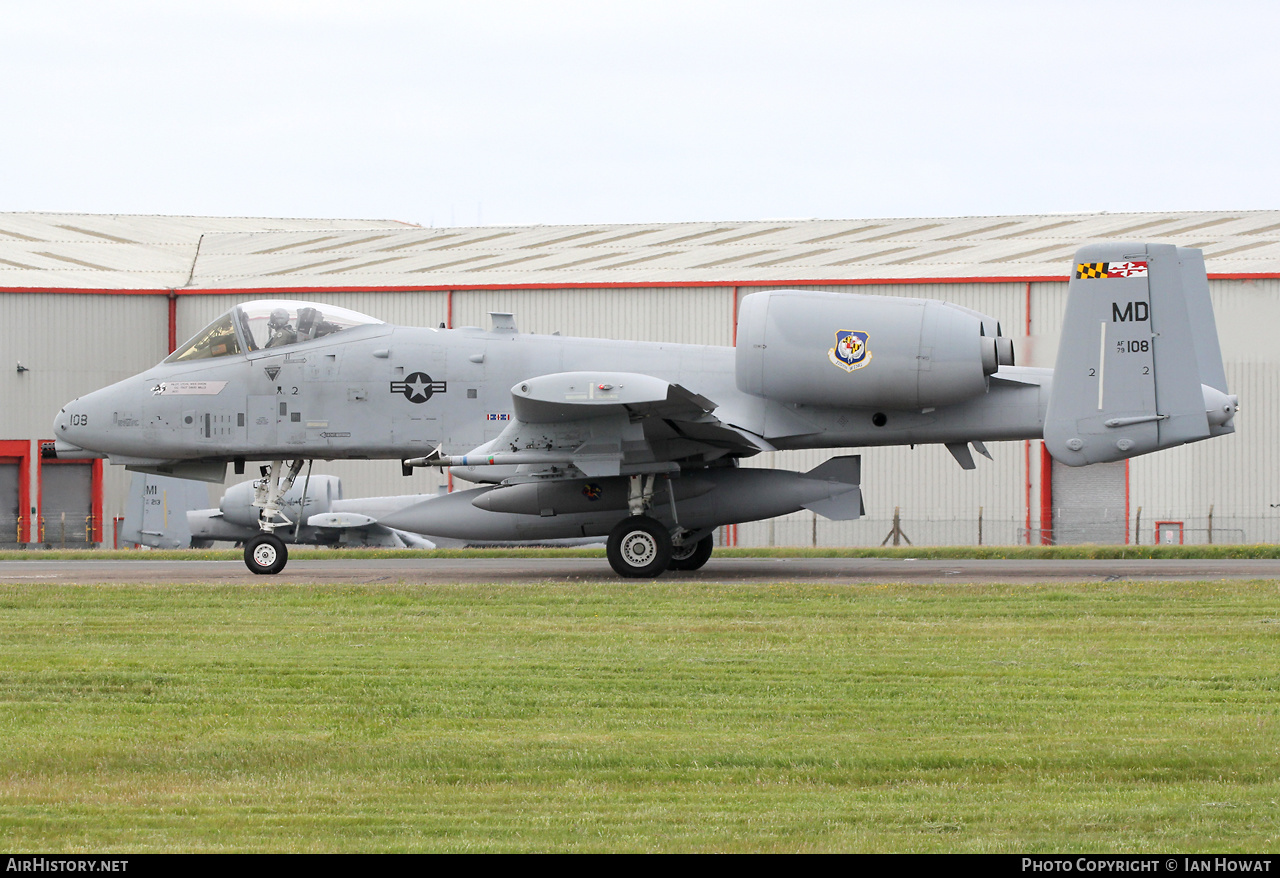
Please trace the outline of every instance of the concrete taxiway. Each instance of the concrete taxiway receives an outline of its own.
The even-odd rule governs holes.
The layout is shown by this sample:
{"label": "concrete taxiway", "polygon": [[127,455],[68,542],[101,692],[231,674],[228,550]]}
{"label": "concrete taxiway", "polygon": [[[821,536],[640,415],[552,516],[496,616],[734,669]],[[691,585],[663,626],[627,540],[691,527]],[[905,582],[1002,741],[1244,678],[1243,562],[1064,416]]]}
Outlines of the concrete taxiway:
{"label": "concrete taxiway", "polygon": [[[648,580],[619,580],[603,558],[479,558],[457,559],[381,558],[371,559],[294,560],[277,576],[255,576],[239,561],[108,560],[44,561],[9,561],[0,563],[0,583],[194,583],[259,585],[297,583],[404,583],[449,584],[607,581],[630,582],[641,588]],[[1026,584],[1064,582],[1247,580],[1280,580],[1280,559],[1218,560],[939,560],[889,558],[714,558],[697,572],[667,572],[661,580],[732,583],[798,582],[844,584],[901,582],[920,583],[1003,583]]]}

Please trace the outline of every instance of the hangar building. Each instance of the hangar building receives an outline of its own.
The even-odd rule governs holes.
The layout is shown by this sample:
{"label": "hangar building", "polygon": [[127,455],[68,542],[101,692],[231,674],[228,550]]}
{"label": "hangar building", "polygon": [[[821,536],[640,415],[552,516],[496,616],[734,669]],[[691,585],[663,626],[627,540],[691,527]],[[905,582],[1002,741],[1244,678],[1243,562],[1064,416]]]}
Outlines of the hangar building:
{"label": "hangar building", "polygon": [[[737,545],[878,545],[886,539],[923,544],[1037,544],[1043,542],[1276,542],[1280,537],[1280,486],[1276,486],[1280,359],[1272,335],[1280,325],[1280,210],[606,225],[426,228],[394,221],[0,213],[0,546],[111,544],[128,495],[128,473],[100,462],[42,462],[37,451],[62,403],[151,366],[234,303],[265,297],[300,298],[350,308],[396,324],[488,327],[491,312],[512,312],[520,332],[733,345],[741,298],[764,288],[800,288],[943,299],[995,316],[1013,339],[1020,365],[1053,365],[1073,252],[1086,242],[1128,240],[1170,243],[1204,250],[1230,387],[1242,400],[1236,435],[1119,463],[1073,470],[1052,465],[1039,442],[991,443],[992,460],[964,472],[941,446],[862,449],[866,517],[840,524],[805,513],[723,529],[720,540]],[[429,469],[404,478],[396,461],[316,463],[316,470],[341,476],[347,498],[447,489],[448,477]],[[767,452],[744,464],[808,470],[836,452]]]}

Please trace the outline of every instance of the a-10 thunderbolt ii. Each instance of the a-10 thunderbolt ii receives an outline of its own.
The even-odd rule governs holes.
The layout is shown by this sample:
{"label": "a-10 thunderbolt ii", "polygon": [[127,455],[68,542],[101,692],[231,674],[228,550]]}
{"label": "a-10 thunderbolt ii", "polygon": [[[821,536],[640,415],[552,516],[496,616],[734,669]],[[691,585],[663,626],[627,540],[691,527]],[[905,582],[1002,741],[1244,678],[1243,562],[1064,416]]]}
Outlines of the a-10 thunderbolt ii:
{"label": "a-10 thunderbolt ii", "polygon": [[1088,244],[1075,254],[1058,360],[1053,370],[1014,366],[1012,344],[993,317],[940,301],[794,290],[763,291],[742,299],[735,348],[517,334],[509,319],[489,330],[397,327],[341,308],[288,301],[256,301],[235,306],[150,370],[65,404],[56,417],[53,455],[102,457],[134,469],[221,482],[227,463],[266,462],[254,494],[261,533],[245,545],[246,564],[256,573],[275,573],[286,563],[286,546],[272,531],[289,525],[280,501],[308,459],[399,458],[405,466],[443,466],[480,487],[425,500],[379,520],[385,527],[469,540],[532,540],[607,535],[608,562],[622,576],[645,577],[701,566],[711,553],[714,528],[809,509],[832,519],[856,519],[862,512],[859,456],[834,457],[808,473],[737,467],[738,460],[768,450],[942,443],[966,469],[986,441],[1042,438],[1055,460],[1074,466],[1126,458],[1232,432],[1237,399],[1228,393],[1201,251],[1154,243]]}
{"label": "a-10 thunderbolt ii", "polygon": [[[250,480],[232,485],[223,494],[216,508],[207,508],[208,488],[194,481],[149,473],[134,473],[120,537],[125,541],[157,548],[206,548],[216,541],[246,543],[261,533],[259,522],[260,509],[254,506],[256,487]],[[500,545],[510,547],[531,545],[523,542],[491,543],[449,539],[433,535],[421,535],[383,526],[379,520],[400,510],[439,496],[435,493],[376,497],[344,498],[341,480],[333,475],[312,474],[309,468],[279,500],[279,516],[289,524],[275,529],[274,533],[286,544],[434,549]],[[537,542],[542,546],[578,546],[603,542],[599,537]]]}
{"label": "a-10 thunderbolt ii", "polygon": [[[252,482],[242,482],[228,487],[215,508],[208,508],[208,489],[198,482],[147,473],[134,473],[120,535],[124,541],[159,548],[206,548],[216,541],[247,542],[261,532],[258,526],[259,509],[252,506],[256,489]],[[377,522],[383,516],[437,495],[430,494],[344,499],[339,477],[306,473],[280,499],[280,513],[290,524],[275,533],[287,544],[366,546],[433,549],[438,544],[420,535],[384,527]]]}

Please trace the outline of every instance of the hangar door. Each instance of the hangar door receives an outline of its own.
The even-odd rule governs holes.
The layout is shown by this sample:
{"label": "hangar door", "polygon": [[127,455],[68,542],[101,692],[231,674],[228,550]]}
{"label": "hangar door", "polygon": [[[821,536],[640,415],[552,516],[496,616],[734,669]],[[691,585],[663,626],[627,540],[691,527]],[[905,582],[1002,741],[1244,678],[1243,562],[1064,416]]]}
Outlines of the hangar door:
{"label": "hangar door", "polygon": [[29,542],[27,508],[29,501],[28,473],[30,442],[26,440],[0,440],[0,548],[14,548]]}
{"label": "hangar door", "polygon": [[98,525],[94,515],[94,468],[89,461],[71,461],[67,462],[43,462],[40,470],[39,531],[39,542],[55,547],[85,548],[97,542]]}
{"label": "hangar door", "polygon": [[20,530],[21,526],[20,462],[0,459],[0,548],[15,548],[22,542]]}
{"label": "hangar door", "polygon": [[1052,471],[1052,523],[1054,543],[1060,545],[1092,543],[1114,545],[1128,543],[1128,477],[1127,460],[1080,467],[1068,467],[1053,460]]}

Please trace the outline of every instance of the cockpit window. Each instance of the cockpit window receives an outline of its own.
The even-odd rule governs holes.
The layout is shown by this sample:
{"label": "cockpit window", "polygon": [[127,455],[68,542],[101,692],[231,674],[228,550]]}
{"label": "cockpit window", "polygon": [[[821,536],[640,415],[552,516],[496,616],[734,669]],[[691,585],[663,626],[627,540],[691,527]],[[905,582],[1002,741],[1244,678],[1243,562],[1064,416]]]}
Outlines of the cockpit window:
{"label": "cockpit window", "polygon": [[235,306],[176,350],[165,362],[178,362],[216,357],[290,345],[320,338],[357,326],[383,322],[341,307],[286,300],[259,300]]}
{"label": "cockpit window", "polygon": [[185,344],[177,349],[165,362],[175,362],[217,357],[240,353],[241,347],[233,324],[232,313],[228,312],[205,328]]}

